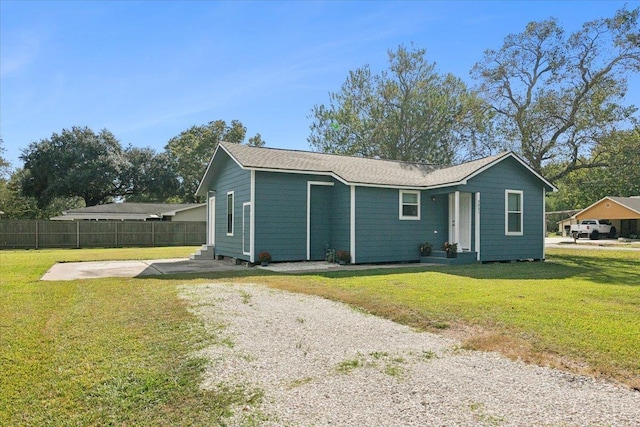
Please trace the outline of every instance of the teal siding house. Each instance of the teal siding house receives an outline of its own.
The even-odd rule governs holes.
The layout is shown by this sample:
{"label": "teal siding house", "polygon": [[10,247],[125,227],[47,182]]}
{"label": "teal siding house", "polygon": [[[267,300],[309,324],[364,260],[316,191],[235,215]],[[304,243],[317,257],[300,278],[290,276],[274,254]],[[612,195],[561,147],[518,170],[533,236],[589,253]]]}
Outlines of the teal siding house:
{"label": "teal siding house", "polygon": [[436,251],[446,242],[453,242],[466,259],[483,262],[529,259],[544,260],[545,212],[545,193],[557,189],[514,154],[509,152],[454,166],[442,166],[344,156],[302,151],[252,147],[221,142],[212,157],[196,194],[207,198],[207,247],[218,255],[257,263],[259,252],[268,251],[274,261],[324,260],[328,249],[350,252],[352,263],[415,262],[421,260],[418,248],[421,242],[430,242]]}

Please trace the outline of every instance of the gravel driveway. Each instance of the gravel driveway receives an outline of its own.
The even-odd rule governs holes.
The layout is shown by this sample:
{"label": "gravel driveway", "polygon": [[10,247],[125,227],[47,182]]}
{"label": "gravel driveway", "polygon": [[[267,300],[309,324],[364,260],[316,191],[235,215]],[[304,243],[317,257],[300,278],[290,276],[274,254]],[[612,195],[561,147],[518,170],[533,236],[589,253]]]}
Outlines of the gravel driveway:
{"label": "gravel driveway", "polygon": [[640,426],[640,393],[602,381],[509,360],[495,353],[461,350],[457,341],[410,328],[319,297],[289,293],[255,285],[207,284],[181,287],[181,297],[189,302],[192,310],[220,337],[217,343],[200,352],[211,361],[202,384],[204,388],[239,385],[263,392],[262,405],[237,409],[230,425],[297,426],[581,426]]}

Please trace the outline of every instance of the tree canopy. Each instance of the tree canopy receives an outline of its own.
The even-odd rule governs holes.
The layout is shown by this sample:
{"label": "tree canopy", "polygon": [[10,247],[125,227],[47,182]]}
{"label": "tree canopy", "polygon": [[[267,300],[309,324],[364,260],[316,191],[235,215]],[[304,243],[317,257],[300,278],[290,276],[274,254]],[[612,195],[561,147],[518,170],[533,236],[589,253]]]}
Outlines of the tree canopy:
{"label": "tree canopy", "polygon": [[116,198],[138,197],[143,200],[158,200],[172,193],[177,187],[177,181],[172,173],[169,161],[165,155],[157,155],[153,150],[128,147],[124,150],[113,134],[105,129],[97,133],[86,127],[73,127],[69,129],[63,129],[60,134],[54,133],[50,138],[31,143],[22,153],[21,158],[24,162],[24,170],[22,174],[22,191],[25,196],[36,198],[38,206],[41,210],[56,198],[79,197],[83,199],[86,207],[109,202]]}
{"label": "tree canopy", "polygon": [[309,143],[317,151],[397,160],[449,164],[458,156],[479,147],[485,123],[481,101],[471,93],[461,79],[449,74],[438,74],[435,69],[437,64],[426,61],[426,50],[399,46],[396,51],[388,51],[389,70],[373,75],[368,64],[350,73],[339,92],[329,93],[329,105],[319,104],[312,108]]}
{"label": "tree canopy", "polygon": [[179,187],[179,183],[173,165],[166,152],[158,153],[149,148],[140,148],[128,146],[123,152],[126,160],[120,179],[122,184],[122,195],[127,201],[136,202],[163,202],[176,196]]}
{"label": "tree canopy", "polygon": [[69,130],[64,128],[60,134],[54,133],[51,138],[32,143],[23,152],[20,158],[24,161],[23,194],[37,198],[40,209],[56,197],[65,197],[78,196],[84,199],[86,206],[91,206],[103,203],[121,194],[121,173],[125,166],[125,159],[119,141],[106,129],[96,134],[89,128],[73,127]]}
{"label": "tree canopy", "polygon": [[5,152],[5,148],[3,147],[4,143],[4,142],[1,136],[0,137],[0,180],[4,179],[7,175],[9,171],[10,167],[10,163],[5,159],[3,153]]}
{"label": "tree canopy", "polygon": [[47,219],[53,216],[58,215],[64,210],[76,208],[84,206],[83,200],[78,197],[55,197],[45,206],[41,208],[38,206],[37,199],[33,197],[28,197],[23,194],[22,187],[24,172],[22,169],[16,169],[6,182],[0,180],[0,209],[5,212],[2,218],[9,219]]}
{"label": "tree canopy", "polygon": [[[176,193],[179,200],[186,202],[194,202],[198,201],[195,193],[206,168],[220,141],[243,144],[246,134],[246,128],[239,120],[232,120],[229,125],[223,120],[216,120],[200,126],[194,126],[169,140],[165,148],[167,157],[171,163],[179,182],[179,186]],[[249,145],[263,146],[264,142],[259,133],[249,139]]]}
{"label": "tree canopy", "polygon": [[[86,127],[73,127],[54,134],[49,138],[34,142],[22,151],[21,159],[24,163],[23,169],[16,171],[8,182],[2,181],[0,201],[7,204],[12,199],[18,207],[11,216],[27,218],[36,217],[58,207],[78,207],[77,198],[84,200],[85,207],[120,200],[143,202],[196,202],[194,194],[207,165],[219,141],[223,140],[236,143],[243,143],[247,131],[240,121],[233,120],[229,126],[221,119],[202,126],[194,126],[169,141],[164,152],[159,153],[149,148],[128,147],[124,148],[112,133],[105,129],[97,133]],[[249,144],[263,147],[264,141],[259,133],[249,139]],[[2,160],[0,168],[5,166]]]}
{"label": "tree canopy", "polygon": [[507,36],[500,50],[486,50],[483,59],[474,66],[472,74],[480,83],[479,90],[495,112],[495,127],[503,145],[522,154],[535,170],[542,172],[545,165],[552,160],[563,165],[559,168],[554,168],[550,180],[556,180],[575,170],[606,166],[605,158],[589,155],[590,151],[609,134],[634,122],[635,106],[623,106],[620,102],[626,93],[628,73],[640,71],[640,29],[638,18],[640,7],[633,10],[621,9],[611,18],[604,18],[585,23],[580,30],[567,36],[555,19],[529,23],[522,33]]}
{"label": "tree canopy", "polygon": [[[582,209],[607,196],[617,196],[626,197],[640,195],[640,127],[630,130],[616,131],[599,141],[592,151],[590,158],[580,160],[585,162],[609,164],[611,166],[605,166],[587,169],[578,169],[566,175],[558,184],[559,192],[549,196],[549,210]],[[559,164],[553,164],[548,167],[562,169],[565,165]]]}

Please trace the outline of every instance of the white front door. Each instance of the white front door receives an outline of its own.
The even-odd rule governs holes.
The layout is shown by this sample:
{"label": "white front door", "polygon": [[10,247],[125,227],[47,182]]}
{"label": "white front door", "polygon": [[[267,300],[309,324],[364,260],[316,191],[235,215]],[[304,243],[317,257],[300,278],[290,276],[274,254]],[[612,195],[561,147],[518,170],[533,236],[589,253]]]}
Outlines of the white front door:
{"label": "white front door", "polygon": [[207,245],[211,246],[215,246],[215,197],[210,197],[208,201],[207,236]]}
{"label": "white front door", "polygon": [[464,251],[471,251],[471,220],[472,214],[471,193],[464,193],[464,192],[460,194],[459,203],[460,207],[459,232],[459,247]]}
{"label": "white front door", "polygon": [[458,251],[471,251],[472,212],[471,193],[461,192],[449,193],[449,237],[448,241],[454,243],[458,243]]}

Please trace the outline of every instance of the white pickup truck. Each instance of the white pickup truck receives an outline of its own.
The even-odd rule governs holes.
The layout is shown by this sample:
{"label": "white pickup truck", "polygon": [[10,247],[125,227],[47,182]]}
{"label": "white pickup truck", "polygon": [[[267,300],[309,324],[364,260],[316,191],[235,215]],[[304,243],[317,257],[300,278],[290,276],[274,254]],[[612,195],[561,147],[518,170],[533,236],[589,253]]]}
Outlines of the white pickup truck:
{"label": "white pickup truck", "polygon": [[614,238],[616,235],[616,229],[608,220],[586,219],[577,224],[570,225],[570,232],[574,239],[577,239],[581,237],[588,237],[593,240],[597,240],[602,235]]}

